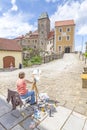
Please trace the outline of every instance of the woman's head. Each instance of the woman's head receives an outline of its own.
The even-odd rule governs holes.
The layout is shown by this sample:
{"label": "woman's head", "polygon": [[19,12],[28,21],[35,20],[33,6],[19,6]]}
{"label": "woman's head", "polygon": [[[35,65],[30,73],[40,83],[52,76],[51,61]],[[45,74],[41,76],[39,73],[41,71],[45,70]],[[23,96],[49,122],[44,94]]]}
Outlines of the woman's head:
{"label": "woman's head", "polygon": [[24,72],[20,72],[19,74],[19,78],[22,79],[25,77],[25,73]]}

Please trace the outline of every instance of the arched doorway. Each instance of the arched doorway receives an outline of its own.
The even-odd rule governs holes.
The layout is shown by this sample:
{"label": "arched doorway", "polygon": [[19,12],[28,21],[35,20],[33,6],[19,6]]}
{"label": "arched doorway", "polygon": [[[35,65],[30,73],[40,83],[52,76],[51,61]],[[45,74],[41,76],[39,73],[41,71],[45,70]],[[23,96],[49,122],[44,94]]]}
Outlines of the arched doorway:
{"label": "arched doorway", "polygon": [[66,47],[65,49],[65,53],[70,53],[70,47]]}
{"label": "arched doorway", "polygon": [[7,56],[3,58],[3,68],[9,68],[12,63],[13,67],[15,67],[15,58],[11,56]]}

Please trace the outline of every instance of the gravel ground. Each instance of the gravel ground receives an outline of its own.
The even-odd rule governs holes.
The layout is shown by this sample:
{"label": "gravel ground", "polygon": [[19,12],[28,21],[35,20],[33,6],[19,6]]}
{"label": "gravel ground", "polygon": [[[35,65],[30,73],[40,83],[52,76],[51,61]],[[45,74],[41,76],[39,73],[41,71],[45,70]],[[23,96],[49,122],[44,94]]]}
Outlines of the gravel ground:
{"label": "gravel ground", "polygon": [[[32,80],[32,71],[35,69],[40,69],[41,71],[40,80],[41,81],[37,82],[38,89],[40,93],[43,92],[47,93],[51,99],[55,100],[56,99],[60,102],[59,104],[64,106],[75,110],[76,111],[81,113],[82,114],[87,115],[87,103],[86,105],[87,97],[87,89],[82,88],[82,81],[81,76],[83,69],[84,65],[84,61],[80,60],[78,54],[65,54],[63,58],[64,59],[59,59],[51,62],[49,63],[43,64],[38,66],[34,66],[30,68],[25,68],[12,71],[4,72],[0,72],[0,93],[5,96],[7,96],[7,89],[9,88],[13,90],[16,90],[16,81],[18,77],[18,73],[21,71],[24,71],[26,74],[26,78]],[[31,85],[27,86],[31,89]]]}

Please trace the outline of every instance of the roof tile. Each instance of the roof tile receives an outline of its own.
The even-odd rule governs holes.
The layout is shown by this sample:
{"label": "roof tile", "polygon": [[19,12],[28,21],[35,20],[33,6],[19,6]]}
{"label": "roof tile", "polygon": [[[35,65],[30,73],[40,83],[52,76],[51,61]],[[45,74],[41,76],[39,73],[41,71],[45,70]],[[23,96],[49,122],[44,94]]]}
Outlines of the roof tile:
{"label": "roof tile", "polygon": [[53,30],[51,31],[50,31],[48,35],[48,39],[55,37],[54,36],[54,30]]}
{"label": "roof tile", "polygon": [[55,27],[58,26],[64,26],[71,25],[75,25],[74,20],[65,20],[63,21],[56,21],[55,23]]}
{"label": "roof tile", "polygon": [[10,39],[0,38],[0,50],[14,51],[22,51],[22,49],[20,45],[18,44],[16,40]]}

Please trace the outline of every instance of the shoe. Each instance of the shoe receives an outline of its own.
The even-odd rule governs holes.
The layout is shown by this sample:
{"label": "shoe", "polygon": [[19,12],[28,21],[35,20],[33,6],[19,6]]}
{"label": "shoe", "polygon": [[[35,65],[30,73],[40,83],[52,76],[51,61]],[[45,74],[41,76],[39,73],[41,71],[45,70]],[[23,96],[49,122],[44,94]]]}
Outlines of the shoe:
{"label": "shoe", "polygon": [[34,105],[38,103],[35,102],[33,103],[29,104],[31,105]]}

